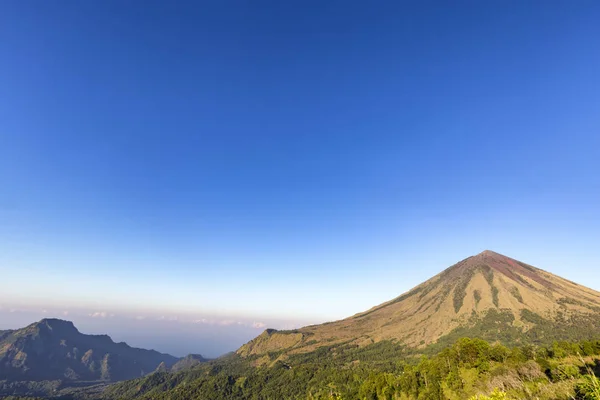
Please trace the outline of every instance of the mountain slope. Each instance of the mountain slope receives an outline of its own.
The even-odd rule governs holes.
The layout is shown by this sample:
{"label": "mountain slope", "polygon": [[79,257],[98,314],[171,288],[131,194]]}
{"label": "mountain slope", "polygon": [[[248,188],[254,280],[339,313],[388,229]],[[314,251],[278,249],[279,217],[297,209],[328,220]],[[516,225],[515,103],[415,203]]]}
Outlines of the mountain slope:
{"label": "mountain slope", "polygon": [[330,346],[340,344],[364,346],[385,340],[390,340],[407,347],[422,348],[431,345],[449,343],[461,336],[475,336],[494,341],[498,340],[506,344],[525,343],[545,343],[558,339],[580,339],[600,335],[600,293],[524,263],[488,250],[463,260],[397,298],[366,311],[339,321],[306,327],[292,331],[268,330],[236,351],[241,356],[259,355],[282,351],[289,354],[310,352],[324,345]]}
{"label": "mountain slope", "polygon": [[114,343],[108,335],[82,335],[71,322],[55,319],[45,319],[18,330],[0,332],[0,379],[19,381],[61,380],[80,381],[116,381],[134,378],[152,372],[162,363],[169,367],[177,362],[178,358],[151,350],[133,348],[124,343]]}
{"label": "mountain slope", "polygon": [[177,372],[185,370],[190,369],[200,364],[210,361],[199,354],[190,354],[183,358],[182,358],[169,369],[173,372]]}

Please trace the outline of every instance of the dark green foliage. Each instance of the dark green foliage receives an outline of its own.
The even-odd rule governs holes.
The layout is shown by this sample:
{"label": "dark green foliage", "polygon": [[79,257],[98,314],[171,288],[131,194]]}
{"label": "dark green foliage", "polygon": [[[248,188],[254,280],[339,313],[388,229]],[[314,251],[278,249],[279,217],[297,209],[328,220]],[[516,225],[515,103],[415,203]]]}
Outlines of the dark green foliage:
{"label": "dark green foliage", "polygon": [[593,311],[600,312],[600,307],[590,305],[569,297],[564,297],[557,300],[557,303],[563,305],[567,304],[576,305],[587,308]]}
{"label": "dark green foliage", "polygon": [[466,399],[493,385],[499,385],[509,392],[507,398],[525,398],[526,393],[531,394],[530,382],[538,386],[559,382],[568,382],[581,399],[597,399],[592,397],[597,379],[591,376],[591,370],[575,365],[568,357],[587,351],[600,356],[600,341],[576,342],[558,342],[546,348],[527,346],[509,348],[479,339],[461,338],[432,357],[400,357],[404,349],[392,342],[378,343],[361,349],[346,344],[344,348],[321,348],[311,354],[297,355],[286,360],[274,362],[270,367],[252,367],[253,359],[230,358],[226,361],[218,360],[201,365],[192,370],[178,373],[157,373],[145,378],[113,385],[103,395],[103,399],[144,399],[149,400],[210,399],[214,400],[231,399],[394,399],[398,398],[439,400],[451,398]]}
{"label": "dark green foliage", "polygon": [[522,332],[519,328],[513,326],[514,315],[509,311],[491,309],[482,315],[474,314],[468,322],[468,323],[455,329],[448,334],[439,339],[437,343],[431,345],[425,350],[426,354],[434,354],[451,345],[461,338],[467,336],[478,337],[490,341],[498,341],[510,345],[518,345]]}
{"label": "dark green foliage", "polygon": [[524,308],[521,312],[521,318],[526,321],[536,325],[524,335],[529,342],[537,344],[546,344],[552,341],[561,340],[579,341],[589,339],[594,336],[598,336],[600,332],[600,319],[593,315],[587,315],[583,314],[577,315],[571,315],[567,318],[559,314],[558,318],[553,321],[546,319],[539,315]]}
{"label": "dark green foliage", "polygon": [[[466,324],[453,330],[447,335],[440,338],[437,343],[428,346],[425,350],[425,354],[434,354],[451,345],[462,337],[478,337],[491,342],[498,342],[511,346],[517,346],[526,344],[543,345],[548,345],[557,340],[584,341],[594,337],[600,337],[600,320],[591,316],[572,316],[568,319],[561,319],[554,321],[546,319],[535,313],[525,309],[521,310],[521,319],[534,325],[525,332],[513,325],[515,318],[510,310],[499,310],[491,309],[483,314],[474,314]],[[591,349],[586,349],[585,354],[590,354]]]}
{"label": "dark green foliage", "polygon": [[522,311],[521,309],[521,318],[526,321],[529,322],[536,324],[544,324],[544,319],[538,314],[531,311],[527,309],[523,309]]}
{"label": "dark green foliage", "polygon": [[80,382],[74,383],[66,381],[20,381],[16,382],[0,381],[0,399],[10,398],[17,399],[28,399],[49,398],[65,400],[85,400],[98,398],[100,393],[107,387],[107,383],[87,382]]}
{"label": "dark green foliage", "polygon": [[576,384],[575,388],[575,392],[577,396],[577,399],[586,400],[596,400],[600,399],[600,380],[596,376],[590,375],[586,375]]}
{"label": "dark green foliage", "polygon": [[474,298],[476,306],[480,304],[479,303],[481,300],[482,299],[481,294],[479,290],[475,290],[473,293]]}
{"label": "dark green foliage", "polygon": [[453,302],[455,312],[458,313],[464,302],[464,298],[466,297],[466,285],[459,285],[461,286],[457,286],[454,293]]}
{"label": "dark green foliage", "polygon": [[499,307],[499,291],[497,287],[492,285],[491,287],[492,297],[493,304],[497,307]]}
{"label": "dark green foliage", "polygon": [[576,378],[580,376],[580,371],[578,366],[571,364],[559,364],[558,366],[550,371],[550,375],[552,379],[557,381],[569,379]]}
{"label": "dark green foliage", "polygon": [[491,288],[493,285],[493,279],[494,275],[493,274],[493,270],[487,265],[485,265],[481,267],[481,269],[486,280],[490,286]]}
{"label": "dark green foliage", "polygon": [[8,396],[3,398],[5,400],[42,400],[42,398],[38,397],[30,397],[12,396]]}
{"label": "dark green foliage", "polygon": [[518,288],[515,286],[514,286],[510,289],[510,293],[521,303],[523,303],[523,299]]}
{"label": "dark green foliage", "polygon": [[458,283],[456,285],[454,293],[453,302],[454,308],[456,313],[458,313],[464,302],[464,298],[466,297],[466,289],[468,285],[476,271],[476,269],[471,269],[466,271],[459,279]]}
{"label": "dark green foliage", "polygon": [[499,307],[498,289],[493,283],[494,274],[492,268],[487,265],[484,265],[480,267],[483,274],[491,289],[492,294],[492,298],[493,304],[497,307]]}
{"label": "dark green foliage", "polygon": [[19,381],[15,382],[9,381],[0,381],[0,399],[3,395],[22,396],[43,396],[48,393],[52,393],[58,390],[61,385],[61,381]]}

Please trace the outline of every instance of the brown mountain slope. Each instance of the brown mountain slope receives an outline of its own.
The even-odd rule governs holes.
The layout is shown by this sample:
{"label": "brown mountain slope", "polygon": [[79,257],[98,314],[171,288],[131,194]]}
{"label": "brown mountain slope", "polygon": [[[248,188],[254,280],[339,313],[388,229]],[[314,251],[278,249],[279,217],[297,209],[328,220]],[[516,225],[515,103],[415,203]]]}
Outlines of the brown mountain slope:
{"label": "brown mountain slope", "polygon": [[268,330],[238,350],[238,354],[245,356],[281,351],[291,354],[308,352],[325,345],[348,344],[363,346],[384,340],[391,340],[408,347],[421,348],[437,343],[441,344],[461,336],[475,336],[494,341],[498,340],[507,344],[522,343],[545,343],[558,339],[575,339],[600,336],[600,293],[539,269],[491,251],[485,251],[456,264],[397,298],[364,312],[339,321],[306,327],[292,331]]}

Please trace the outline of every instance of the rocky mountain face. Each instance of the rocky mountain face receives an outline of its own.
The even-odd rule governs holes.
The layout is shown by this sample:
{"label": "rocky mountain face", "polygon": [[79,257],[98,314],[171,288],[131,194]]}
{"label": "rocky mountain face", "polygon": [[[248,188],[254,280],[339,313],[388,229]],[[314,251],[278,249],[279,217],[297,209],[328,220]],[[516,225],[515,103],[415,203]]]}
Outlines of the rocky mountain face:
{"label": "rocky mountain face", "polygon": [[242,356],[258,355],[275,352],[294,354],[311,352],[323,346],[333,346],[341,344],[361,347],[386,340],[411,348],[422,349],[451,343],[459,337],[472,336],[510,345],[526,343],[543,344],[562,339],[575,340],[600,336],[600,293],[524,263],[491,251],[485,251],[457,263],[432,278],[394,299],[369,310],[339,321],[306,327],[292,331],[265,330],[262,334],[239,349],[237,353]]}
{"label": "rocky mountain face", "polygon": [[86,335],[79,332],[71,322],[55,319],[45,319],[18,330],[0,332],[0,380],[19,381],[63,380],[74,381],[116,381],[135,378],[155,371],[162,362],[165,367],[170,368],[179,360],[175,357],[152,350],[133,348],[124,343],[115,343],[108,335]]}

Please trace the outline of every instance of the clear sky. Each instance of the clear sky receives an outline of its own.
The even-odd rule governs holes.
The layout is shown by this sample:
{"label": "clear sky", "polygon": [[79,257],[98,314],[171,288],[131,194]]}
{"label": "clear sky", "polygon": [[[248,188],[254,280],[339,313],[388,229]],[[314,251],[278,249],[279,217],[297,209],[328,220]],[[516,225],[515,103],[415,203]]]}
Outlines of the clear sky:
{"label": "clear sky", "polygon": [[[72,317],[93,332],[122,332],[121,318],[129,318],[129,336],[144,331],[143,321],[179,321],[244,330],[225,344],[187,342],[190,350],[213,354],[233,349],[268,326],[283,327],[346,317],[396,296],[465,257],[489,248],[600,290],[600,22],[600,4],[596,1],[375,1],[37,1],[9,0],[0,3],[0,296],[0,330],[45,315]],[[127,339],[178,353],[160,341]]]}

